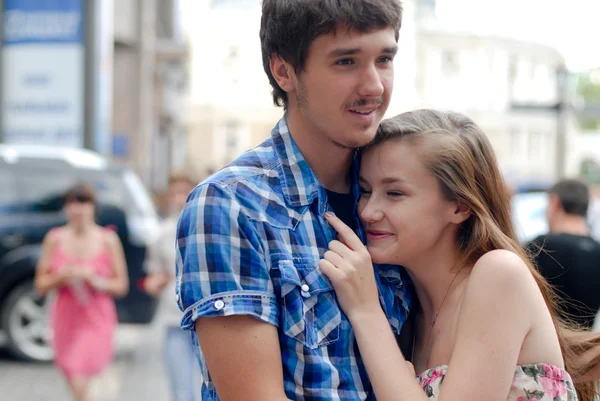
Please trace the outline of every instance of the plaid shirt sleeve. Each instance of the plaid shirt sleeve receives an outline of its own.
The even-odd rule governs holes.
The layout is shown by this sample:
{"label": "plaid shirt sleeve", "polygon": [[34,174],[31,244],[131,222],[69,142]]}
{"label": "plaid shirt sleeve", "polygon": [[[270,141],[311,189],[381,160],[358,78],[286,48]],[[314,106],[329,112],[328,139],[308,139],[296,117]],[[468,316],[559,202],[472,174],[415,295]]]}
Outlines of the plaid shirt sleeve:
{"label": "plaid shirt sleeve", "polygon": [[227,186],[214,183],[205,183],[192,191],[179,219],[177,233],[176,290],[179,307],[184,313],[181,324],[183,329],[193,330],[195,320],[200,317],[247,315],[277,326],[279,313],[278,306],[264,255],[263,242],[255,222],[249,219]]}

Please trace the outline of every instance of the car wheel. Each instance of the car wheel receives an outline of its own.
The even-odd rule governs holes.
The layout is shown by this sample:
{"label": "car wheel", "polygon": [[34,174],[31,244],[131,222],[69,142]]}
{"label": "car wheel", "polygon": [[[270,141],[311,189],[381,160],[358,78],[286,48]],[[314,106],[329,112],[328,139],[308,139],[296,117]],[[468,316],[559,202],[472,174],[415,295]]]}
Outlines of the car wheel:
{"label": "car wheel", "polygon": [[38,294],[30,280],[15,287],[8,295],[5,301],[4,306],[0,314],[1,326],[6,331],[9,352],[19,359],[32,361],[47,362],[53,360],[54,354],[51,345],[51,334],[48,316],[48,308],[49,302],[47,298]]}

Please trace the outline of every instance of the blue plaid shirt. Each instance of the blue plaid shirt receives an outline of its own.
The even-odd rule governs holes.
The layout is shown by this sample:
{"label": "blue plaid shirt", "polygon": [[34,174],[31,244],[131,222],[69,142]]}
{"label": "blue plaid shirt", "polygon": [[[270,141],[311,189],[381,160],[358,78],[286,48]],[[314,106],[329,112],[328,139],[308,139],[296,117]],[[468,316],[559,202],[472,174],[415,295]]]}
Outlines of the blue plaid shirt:
{"label": "blue plaid shirt", "polygon": [[[332,285],[316,268],[336,233],[323,217],[329,209],[326,193],[292,139],[284,117],[273,130],[270,139],[242,156],[193,190],[179,220],[176,287],[178,303],[184,314],[181,325],[184,329],[193,330],[195,320],[200,317],[248,315],[278,328],[282,356],[285,392],[291,400],[316,401],[334,400],[351,401],[375,399],[366,371],[360,358],[351,325],[338,304]],[[394,332],[398,333],[407,316],[412,297],[403,282],[407,277],[405,271],[395,266],[378,265],[376,277],[380,292],[380,300]],[[202,401],[219,400],[200,350],[197,346],[203,376]],[[358,155],[353,166],[356,177]],[[352,189],[358,197],[357,183]],[[198,345],[195,333],[192,340]]]}

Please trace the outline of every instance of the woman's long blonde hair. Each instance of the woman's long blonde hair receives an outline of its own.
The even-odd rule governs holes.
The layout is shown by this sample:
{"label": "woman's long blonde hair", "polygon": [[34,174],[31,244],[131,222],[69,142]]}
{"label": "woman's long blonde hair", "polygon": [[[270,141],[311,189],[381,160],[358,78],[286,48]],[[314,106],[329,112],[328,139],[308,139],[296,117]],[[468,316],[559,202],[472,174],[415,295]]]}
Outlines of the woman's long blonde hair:
{"label": "woman's long blonde hair", "polygon": [[535,268],[530,256],[517,241],[512,224],[509,191],[500,172],[496,158],[488,138],[471,119],[459,113],[424,109],[405,113],[382,121],[372,147],[390,139],[399,139],[409,141],[419,147],[425,166],[437,179],[446,199],[463,203],[471,209],[472,215],[462,225],[458,238],[458,243],[464,264],[473,264],[485,253],[498,249],[509,250],[519,255],[526,263],[537,283],[549,309],[556,327],[565,363],[565,367],[574,380],[579,399],[583,401],[593,401],[596,390],[594,379],[590,373],[598,368],[600,361],[600,335],[577,331],[561,320],[558,313],[559,301],[553,289]]}

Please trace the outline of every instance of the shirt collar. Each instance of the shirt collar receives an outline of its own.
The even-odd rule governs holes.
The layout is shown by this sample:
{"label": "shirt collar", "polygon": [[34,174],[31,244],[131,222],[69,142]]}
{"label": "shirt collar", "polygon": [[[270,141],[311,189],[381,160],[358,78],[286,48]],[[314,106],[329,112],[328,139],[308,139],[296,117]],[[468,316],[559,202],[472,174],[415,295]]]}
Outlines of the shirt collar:
{"label": "shirt collar", "polygon": [[[272,131],[271,136],[274,150],[278,158],[281,169],[282,190],[287,201],[292,207],[297,207],[308,206],[318,199],[319,203],[318,208],[320,215],[326,211],[326,202],[327,196],[326,191],[319,181],[314,172],[303,156],[292,137],[288,128],[286,116],[283,116]],[[360,162],[360,156],[358,150],[354,156],[351,171],[352,176],[351,191],[356,202],[359,197],[358,177]],[[361,238],[364,237],[360,228]],[[356,213],[354,219],[358,219]],[[360,223],[355,226],[360,227]]]}

